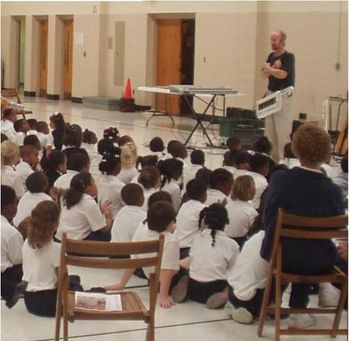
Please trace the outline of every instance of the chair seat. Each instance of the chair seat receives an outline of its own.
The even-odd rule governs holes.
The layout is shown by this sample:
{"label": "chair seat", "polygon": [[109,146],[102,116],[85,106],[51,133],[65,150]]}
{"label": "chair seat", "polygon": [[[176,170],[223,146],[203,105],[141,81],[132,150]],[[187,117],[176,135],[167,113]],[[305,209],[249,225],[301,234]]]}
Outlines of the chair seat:
{"label": "chair seat", "polygon": [[345,274],[336,267],[334,267],[330,272],[322,275],[305,275],[295,274],[283,272],[281,274],[281,280],[286,281],[294,283],[316,283],[321,282],[342,283],[348,280]]}
{"label": "chair seat", "polygon": [[80,309],[75,307],[75,292],[69,290],[68,295],[68,319],[72,322],[77,319],[86,320],[94,319],[99,320],[113,320],[117,319],[124,320],[143,320],[146,322],[148,322],[150,315],[146,309],[144,305],[137,294],[133,292],[121,292],[120,295],[121,295],[122,311],[100,311],[88,310]]}

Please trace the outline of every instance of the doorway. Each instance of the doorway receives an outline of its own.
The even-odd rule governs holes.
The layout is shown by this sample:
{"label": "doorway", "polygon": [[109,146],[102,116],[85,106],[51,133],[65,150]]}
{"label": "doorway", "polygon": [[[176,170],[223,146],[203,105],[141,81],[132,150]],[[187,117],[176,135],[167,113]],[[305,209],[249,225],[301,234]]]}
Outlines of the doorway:
{"label": "doorway", "polygon": [[[156,85],[161,86],[167,86],[171,84],[193,84],[194,70],[194,41],[195,19],[159,19],[157,22],[157,70]],[[160,94],[156,94],[156,109],[160,111],[165,111],[175,115],[182,115],[190,112],[187,105],[181,96],[173,95],[172,96]]]}
{"label": "doorway", "polygon": [[64,23],[63,52],[64,50],[63,67],[63,100],[70,100],[72,96],[72,81],[73,47],[73,20],[65,20]]}
{"label": "doorway", "polygon": [[25,19],[23,18],[18,21],[19,27],[19,44],[18,49],[19,53],[18,64],[18,93],[23,96],[24,94],[24,80],[25,60]]}
{"label": "doorway", "polygon": [[39,22],[40,40],[40,64],[39,68],[40,72],[39,79],[39,96],[41,97],[45,97],[47,93],[47,82],[48,70],[47,72],[48,66],[48,20],[43,20]]}

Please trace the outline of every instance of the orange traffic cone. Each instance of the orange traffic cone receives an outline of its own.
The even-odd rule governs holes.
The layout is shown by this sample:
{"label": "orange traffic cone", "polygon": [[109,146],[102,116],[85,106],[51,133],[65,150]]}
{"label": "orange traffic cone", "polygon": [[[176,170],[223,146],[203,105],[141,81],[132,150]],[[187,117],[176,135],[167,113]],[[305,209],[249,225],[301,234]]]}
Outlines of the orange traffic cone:
{"label": "orange traffic cone", "polygon": [[132,96],[131,83],[130,78],[128,78],[123,98],[126,99],[130,99],[134,98]]}

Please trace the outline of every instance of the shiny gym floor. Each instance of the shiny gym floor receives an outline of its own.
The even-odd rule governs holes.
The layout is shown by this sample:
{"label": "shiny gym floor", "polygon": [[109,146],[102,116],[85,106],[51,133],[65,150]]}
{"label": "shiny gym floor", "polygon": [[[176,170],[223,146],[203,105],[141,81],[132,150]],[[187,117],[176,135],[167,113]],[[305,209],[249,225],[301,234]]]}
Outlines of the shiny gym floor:
{"label": "shiny gym floor", "polygon": [[[147,155],[147,144],[153,136],[159,136],[164,140],[165,144],[172,139],[177,139],[184,143],[195,124],[194,118],[184,117],[174,117],[175,128],[168,117],[153,117],[147,129],[146,121],[151,117],[151,113],[137,112],[133,113],[111,112],[84,108],[82,104],[77,104],[66,101],[53,101],[35,98],[31,99],[26,98],[24,107],[33,111],[31,117],[49,122],[49,116],[54,112],[58,111],[63,113],[67,122],[79,124],[83,128],[93,130],[100,139],[104,128],[116,125],[122,135],[126,134],[132,136],[138,147],[139,155]],[[257,333],[257,321],[250,325],[242,325],[236,323],[228,317],[224,309],[210,310],[198,303],[190,301],[176,305],[170,309],[164,309],[157,306],[156,313],[156,339],[171,341],[190,341],[202,338],[211,341],[238,340],[258,340]],[[55,327],[55,319],[37,317],[28,313],[21,298],[12,309],[8,309],[1,300],[1,341],[48,341],[54,339]],[[94,341],[106,341],[119,340],[132,341],[145,340],[146,326],[143,322],[125,321],[77,321],[69,324],[69,339],[79,341],[89,340]],[[84,289],[114,283],[121,277],[121,271],[115,270],[102,270],[90,271],[80,268],[73,268],[72,273],[80,275]],[[224,149],[216,148],[207,148],[206,139],[201,130],[197,129],[188,145],[203,149],[206,154],[206,167],[211,168],[221,167]],[[133,287],[147,303],[147,294],[146,281],[133,276],[128,283],[128,287]],[[219,137],[218,125],[210,125],[207,129],[214,144],[218,146],[223,143],[225,139]],[[274,340],[274,326],[273,321],[266,321],[262,339]],[[317,315],[317,325],[321,327],[327,327],[331,325],[332,315]],[[316,336],[284,336],[281,340],[315,340]],[[344,310],[341,322],[341,327],[347,327],[348,315]],[[319,297],[312,295],[310,305],[317,306]],[[332,339],[327,336],[317,336],[319,340]],[[346,340],[346,336],[338,336],[336,340]],[[288,289],[284,298],[284,302],[288,302]]]}

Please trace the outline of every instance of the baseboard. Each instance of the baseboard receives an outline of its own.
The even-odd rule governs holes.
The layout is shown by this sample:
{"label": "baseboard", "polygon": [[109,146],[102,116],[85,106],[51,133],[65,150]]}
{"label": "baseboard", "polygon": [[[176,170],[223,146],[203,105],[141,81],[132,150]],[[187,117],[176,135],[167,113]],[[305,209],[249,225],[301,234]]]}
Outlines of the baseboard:
{"label": "baseboard", "polygon": [[55,94],[47,94],[46,97],[47,99],[52,100],[59,100],[59,95]]}
{"label": "baseboard", "polygon": [[34,91],[24,91],[24,96],[29,97],[36,97],[36,92]]}
{"label": "baseboard", "polygon": [[82,97],[71,97],[71,101],[74,103],[82,103]]}

